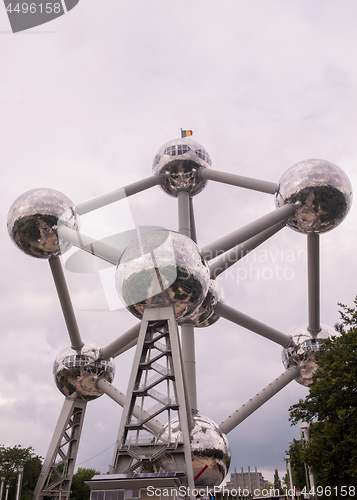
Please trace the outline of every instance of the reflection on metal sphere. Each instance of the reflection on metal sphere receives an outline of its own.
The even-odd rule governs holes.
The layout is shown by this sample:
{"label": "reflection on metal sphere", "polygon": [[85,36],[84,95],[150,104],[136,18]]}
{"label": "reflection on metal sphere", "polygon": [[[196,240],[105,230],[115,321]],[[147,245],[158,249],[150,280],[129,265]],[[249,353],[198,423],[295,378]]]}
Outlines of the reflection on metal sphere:
{"label": "reflection on metal sphere", "polygon": [[211,165],[211,160],[206,150],[200,144],[190,139],[183,138],[170,141],[160,148],[155,157],[153,163],[153,173],[156,175],[169,174],[166,178],[163,178],[161,186],[164,191],[173,196],[177,197],[179,191],[187,191],[191,197],[201,192],[204,188],[207,181],[198,177],[197,172],[202,168],[209,168]]}
{"label": "reflection on metal sphere", "polygon": [[352,189],[349,179],[341,169],[332,163],[324,160],[310,159],[295,164],[284,173],[280,179],[275,197],[275,204],[277,208],[289,203],[301,202],[294,217],[288,220],[287,224],[293,229],[306,234],[313,233],[324,233],[339,225],[348,213],[352,202]]}
{"label": "reflection on metal sphere", "polygon": [[[207,467],[196,480],[195,487],[212,487],[220,485],[228,473],[231,459],[231,453],[228,440],[226,436],[219,428],[217,424],[208,418],[198,414],[193,416],[194,423],[194,427],[190,433],[190,440],[192,456],[193,474],[195,478],[207,464]],[[181,431],[179,425],[179,420],[176,418],[171,421],[171,441],[180,440]],[[173,460],[172,455],[166,455],[160,460],[162,464],[170,470],[174,470],[175,466]]]}
{"label": "reflection on metal sphere", "polygon": [[302,325],[291,332],[291,340],[288,347],[282,350],[282,360],[285,368],[287,369],[291,366],[300,366],[300,375],[295,380],[302,385],[307,386],[311,385],[313,381],[313,374],[317,371],[318,367],[315,354],[317,351],[324,352],[325,348],[324,347],[323,340],[337,334],[332,327],[321,325],[321,330],[318,334],[313,334],[309,332],[306,325]]}
{"label": "reflection on metal sphere", "polygon": [[55,190],[46,188],[39,188],[28,191],[23,194],[14,202],[9,211],[7,224],[9,233],[12,240],[23,252],[34,257],[41,258],[48,258],[60,255],[71,247],[71,244],[58,238],[57,229],[61,223],[72,229],[78,230],[78,216],[74,211],[74,206],[70,199],[61,193]]}
{"label": "reflection on metal sphere", "polygon": [[172,231],[160,230],[144,234],[139,238],[132,241],[125,249],[119,261],[116,272],[116,284],[119,295],[128,310],[137,317],[141,319],[145,307],[158,307],[173,306],[175,315],[178,321],[188,318],[202,303],[206,295],[209,284],[209,270],[207,265],[203,260],[196,244],[188,237]]}
{"label": "reflection on metal sphere", "polygon": [[206,327],[211,325],[215,323],[220,317],[214,312],[214,308],[216,305],[225,301],[224,293],[222,288],[217,281],[218,280],[211,279],[206,297],[200,307],[190,316],[189,321],[192,322],[195,327]]}
{"label": "reflection on metal sphere", "polygon": [[100,358],[100,350],[101,346],[96,342],[92,341],[85,341],[84,345],[81,349],[77,350],[67,347],[58,354],[54,363],[53,370],[56,384],[61,393],[68,397],[75,393],[77,398],[86,400],[87,401],[92,400],[102,395],[102,391],[97,389],[95,383],[96,377],[100,377],[104,378],[111,383],[114,377],[115,367],[113,359],[106,359]]}

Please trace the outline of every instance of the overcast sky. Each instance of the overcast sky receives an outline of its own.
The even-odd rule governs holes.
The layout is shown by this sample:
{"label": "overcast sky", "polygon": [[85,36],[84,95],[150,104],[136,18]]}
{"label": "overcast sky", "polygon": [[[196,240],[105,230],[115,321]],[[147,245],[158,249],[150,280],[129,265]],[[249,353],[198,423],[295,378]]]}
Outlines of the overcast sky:
{"label": "overcast sky", "polygon": [[[11,243],[6,230],[7,213],[14,200],[25,191],[38,187],[56,188],[77,203],[151,175],[152,160],[162,144],[179,136],[180,128],[193,129],[194,139],[208,150],[215,169],[276,182],[291,165],[308,158],[325,158],[345,170],[354,187],[357,180],[357,96],[356,29],[357,7],[355,0],[340,2],[325,0],[224,0],[219,3],[209,0],[144,0],[131,2],[82,0],[70,13],[32,30],[12,35],[4,7],[0,7],[1,194],[0,199],[2,222],[0,229],[2,256],[1,283],[0,444],[30,446],[44,458],[64,399],[53,383],[52,368],[56,354],[70,343],[47,262],[26,256]],[[226,303],[286,333],[307,322],[306,237],[286,228],[219,279],[226,294]],[[281,347],[222,319],[213,326],[196,332],[198,402],[200,412],[218,423],[284,371],[281,361]],[[285,471],[284,456],[291,440],[299,437],[299,429],[289,427],[288,407],[307,395],[307,389],[293,382],[228,435],[233,453],[231,470],[256,466],[271,481],[275,468]],[[194,200],[199,247],[204,245],[275,209],[273,196],[210,182]],[[337,302],[351,304],[356,294],[356,210],[354,206],[342,225],[321,237],[321,322],[333,326],[339,319]],[[177,231],[177,201],[156,187],[95,214],[83,216],[82,231],[99,238],[140,225],[160,225]],[[137,322],[127,310],[110,311],[98,274],[66,273],[82,336],[106,345]],[[106,473],[111,460],[122,410],[105,395],[88,405],[77,463]],[[115,386],[125,392],[133,350],[116,359]]]}

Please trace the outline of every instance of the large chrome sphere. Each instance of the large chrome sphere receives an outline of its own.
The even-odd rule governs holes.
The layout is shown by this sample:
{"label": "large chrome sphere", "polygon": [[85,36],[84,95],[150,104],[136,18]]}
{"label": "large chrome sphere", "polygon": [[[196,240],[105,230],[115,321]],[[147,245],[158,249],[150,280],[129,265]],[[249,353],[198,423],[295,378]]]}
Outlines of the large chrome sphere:
{"label": "large chrome sphere", "polygon": [[121,299],[130,312],[141,319],[145,307],[162,307],[172,305],[178,322],[187,318],[203,303],[209,284],[209,270],[207,265],[203,260],[197,246],[190,238],[172,231],[159,230],[144,234],[139,238],[132,241],[125,249],[118,263],[116,274],[116,286]]}
{"label": "large chrome sphere", "polygon": [[189,320],[196,327],[206,327],[211,325],[215,323],[220,317],[214,312],[214,308],[216,305],[225,301],[224,293],[222,288],[217,281],[218,280],[211,279],[206,297],[200,307],[190,316]]}
{"label": "large chrome sphere", "polygon": [[317,371],[318,367],[315,355],[317,351],[323,352],[325,349],[322,339],[326,339],[336,334],[333,328],[325,325],[321,325],[321,330],[318,334],[313,334],[309,332],[306,325],[302,325],[291,332],[291,340],[288,347],[283,349],[282,354],[282,360],[285,368],[287,369],[291,366],[296,366],[300,367],[300,375],[295,380],[302,385],[307,386],[311,385],[313,381],[313,374]]}
{"label": "large chrome sphere", "polygon": [[[228,473],[231,459],[231,453],[228,440],[225,434],[220,430],[218,425],[207,417],[198,414],[193,416],[194,422],[194,427],[190,433],[190,440],[192,455],[193,474],[195,478],[207,464],[207,467],[195,482],[195,487],[212,487],[220,485]],[[177,417],[171,421],[171,441],[182,439],[182,435]],[[163,465],[168,467],[169,470],[174,470],[174,463],[171,455],[166,455],[160,460]]]}
{"label": "large chrome sphere", "polygon": [[92,400],[102,395],[102,391],[97,389],[95,383],[96,377],[104,377],[110,384],[113,380],[115,372],[115,367],[113,359],[104,359],[100,357],[100,350],[101,346],[96,342],[92,341],[85,341],[83,347],[79,350],[75,350],[68,346],[58,354],[54,363],[53,371],[56,384],[61,393],[68,397],[76,393],[76,397],[87,401]]}
{"label": "large chrome sphere", "polygon": [[200,144],[190,139],[182,138],[170,141],[160,148],[155,157],[153,163],[153,174],[158,175],[168,174],[162,181],[161,187],[167,193],[173,196],[177,197],[179,191],[187,191],[192,197],[202,191],[205,186],[207,181],[200,178],[197,174],[201,168],[206,168],[211,166],[211,160],[206,150]]}
{"label": "large chrome sphere", "polygon": [[310,159],[295,164],[284,173],[278,183],[278,189],[275,196],[275,204],[277,208],[289,203],[301,202],[294,216],[286,222],[292,229],[306,234],[313,233],[324,233],[339,225],[348,213],[352,202],[352,189],[349,179],[339,167],[328,161],[316,159]]}
{"label": "large chrome sphere", "polygon": [[14,202],[9,211],[7,225],[9,234],[12,240],[23,252],[34,257],[47,259],[51,257],[59,255],[70,248],[71,244],[62,240],[58,236],[57,229],[59,225],[63,224],[73,229],[78,229],[78,216],[74,210],[74,206],[70,199],[63,194],[55,190],[46,188],[39,188],[28,191],[23,194]]}

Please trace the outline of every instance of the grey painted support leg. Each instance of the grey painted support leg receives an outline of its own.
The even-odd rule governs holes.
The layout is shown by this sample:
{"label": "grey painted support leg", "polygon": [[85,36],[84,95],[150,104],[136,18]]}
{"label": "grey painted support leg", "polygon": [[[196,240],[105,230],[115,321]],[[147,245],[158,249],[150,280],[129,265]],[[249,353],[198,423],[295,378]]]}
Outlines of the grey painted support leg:
{"label": "grey painted support leg", "polygon": [[34,500],[39,500],[48,497],[57,497],[63,500],[68,500],[75,464],[84,418],[87,402],[78,399],[66,398],[59,418],[37,483],[34,492]]}
{"label": "grey painted support leg", "polygon": [[281,222],[286,220],[293,216],[297,207],[287,204],[254,221],[222,238],[221,238],[202,248],[201,253],[206,260],[210,260],[218,256],[236,246]]}
{"label": "grey painted support leg", "polygon": [[100,241],[95,240],[88,236],[84,235],[77,231],[71,229],[63,225],[59,227],[58,232],[60,238],[64,240],[69,242],[75,246],[111,264],[116,265],[118,262],[121,255],[121,250],[115,248]]}
{"label": "grey painted support leg", "polygon": [[[103,378],[99,378],[96,382],[96,387],[99,389],[122,407],[124,407],[125,399],[126,395]],[[152,418],[144,424],[148,428],[157,436],[161,435],[165,429],[164,425],[156,418]],[[135,404],[132,413],[137,419],[142,418],[150,417],[150,414],[144,410],[138,405]]]}
{"label": "grey painted support leg", "polygon": [[100,350],[100,356],[104,358],[104,359],[108,359],[112,357],[116,357],[120,354],[124,352],[131,347],[136,344],[139,335],[141,323],[139,322],[115,340]]}
{"label": "grey painted support leg", "polygon": [[209,179],[214,181],[232,185],[253,190],[271,194],[275,194],[277,188],[277,184],[272,182],[265,181],[238,175],[230,173],[227,173],[206,168],[202,168],[199,172],[199,176],[203,179]]}
{"label": "grey painted support leg", "polygon": [[195,346],[194,327],[192,323],[183,323],[181,326],[181,334],[182,356],[184,370],[188,392],[189,401],[191,410],[193,413],[197,413],[197,398],[196,375]]}
{"label": "grey painted support leg", "polygon": [[307,235],[307,246],[308,268],[308,330],[312,333],[317,333],[321,330],[320,321],[320,274],[319,251],[319,235],[315,233]]}
{"label": "grey painted support leg", "polygon": [[76,207],[79,215],[82,215],[102,207],[150,188],[156,185],[161,184],[161,176],[152,176],[126,186],[96,197],[78,204]]}
{"label": "grey painted support leg", "polygon": [[197,242],[197,237],[195,221],[194,213],[193,200],[192,198],[189,199],[190,207],[190,222],[191,238],[196,244]]}
{"label": "grey painted support leg", "polygon": [[216,314],[226,319],[260,335],[284,347],[288,346],[291,337],[287,335],[258,321],[251,317],[242,313],[239,311],[225,304],[221,303],[214,308]]}
{"label": "grey painted support leg", "polygon": [[179,228],[178,232],[186,236],[191,237],[190,218],[190,206],[189,195],[187,191],[180,191],[178,194],[178,224]]}
{"label": "grey painted support leg", "polygon": [[79,349],[83,346],[83,342],[79,330],[69,292],[63,270],[60,258],[59,257],[49,258],[49,263],[62,309],[70,339],[72,348],[75,349]]}
{"label": "grey painted support leg", "polygon": [[262,390],[219,424],[220,429],[226,434],[232,430],[255,411],[287,385],[299,375],[299,369],[296,367],[290,367],[272,382]]}
{"label": "grey painted support leg", "polygon": [[220,257],[216,259],[209,265],[211,278],[214,279],[218,276],[223,272],[245,256],[283,228],[285,226],[285,222],[281,222],[264,231],[232,249]]}

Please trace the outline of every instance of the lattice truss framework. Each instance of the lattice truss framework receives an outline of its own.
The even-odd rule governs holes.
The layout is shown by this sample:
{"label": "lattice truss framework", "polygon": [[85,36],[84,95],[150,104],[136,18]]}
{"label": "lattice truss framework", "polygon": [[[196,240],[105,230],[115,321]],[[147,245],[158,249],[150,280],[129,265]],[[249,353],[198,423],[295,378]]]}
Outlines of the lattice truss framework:
{"label": "lattice truss framework", "polygon": [[[58,497],[68,498],[87,402],[105,393],[123,407],[122,416],[111,469],[111,473],[176,471],[180,474],[182,483],[190,487],[219,485],[229,471],[230,451],[226,435],[264,403],[294,379],[308,387],[317,368],[315,352],[323,347],[323,339],[334,333],[332,329],[320,323],[319,260],[319,235],[336,227],[348,213],[352,200],[352,189],[348,178],[339,167],[325,160],[305,160],[287,169],[277,184],[212,169],[209,155],[201,145],[190,139],[180,138],[165,144],[154,158],[153,173],[150,177],[76,205],[64,195],[52,189],[36,189],[26,192],[15,201],[9,211],[8,230],[13,242],[28,255],[48,259],[66,322],[71,345],[57,356],[54,367],[56,384],[66,398],[35,492],[35,498]],[[286,226],[307,235],[308,277],[308,322],[288,335],[258,321],[224,303],[224,293],[215,278]],[[210,327],[221,316],[282,346],[285,371],[267,386],[218,425],[197,411],[194,328]],[[60,258],[72,245],[116,266],[116,284],[119,294],[127,309],[141,321],[103,348],[95,342],[83,342],[76,319]],[[158,185],[178,201],[178,232],[162,229],[134,231],[124,251],[102,241],[97,241],[79,231],[79,218],[87,213]],[[200,249],[197,245],[192,198],[203,190],[208,180],[275,195],[275,210]],[[135,345],[136,351],[126,396],[112,385],[114,374],[113,359]]]}

